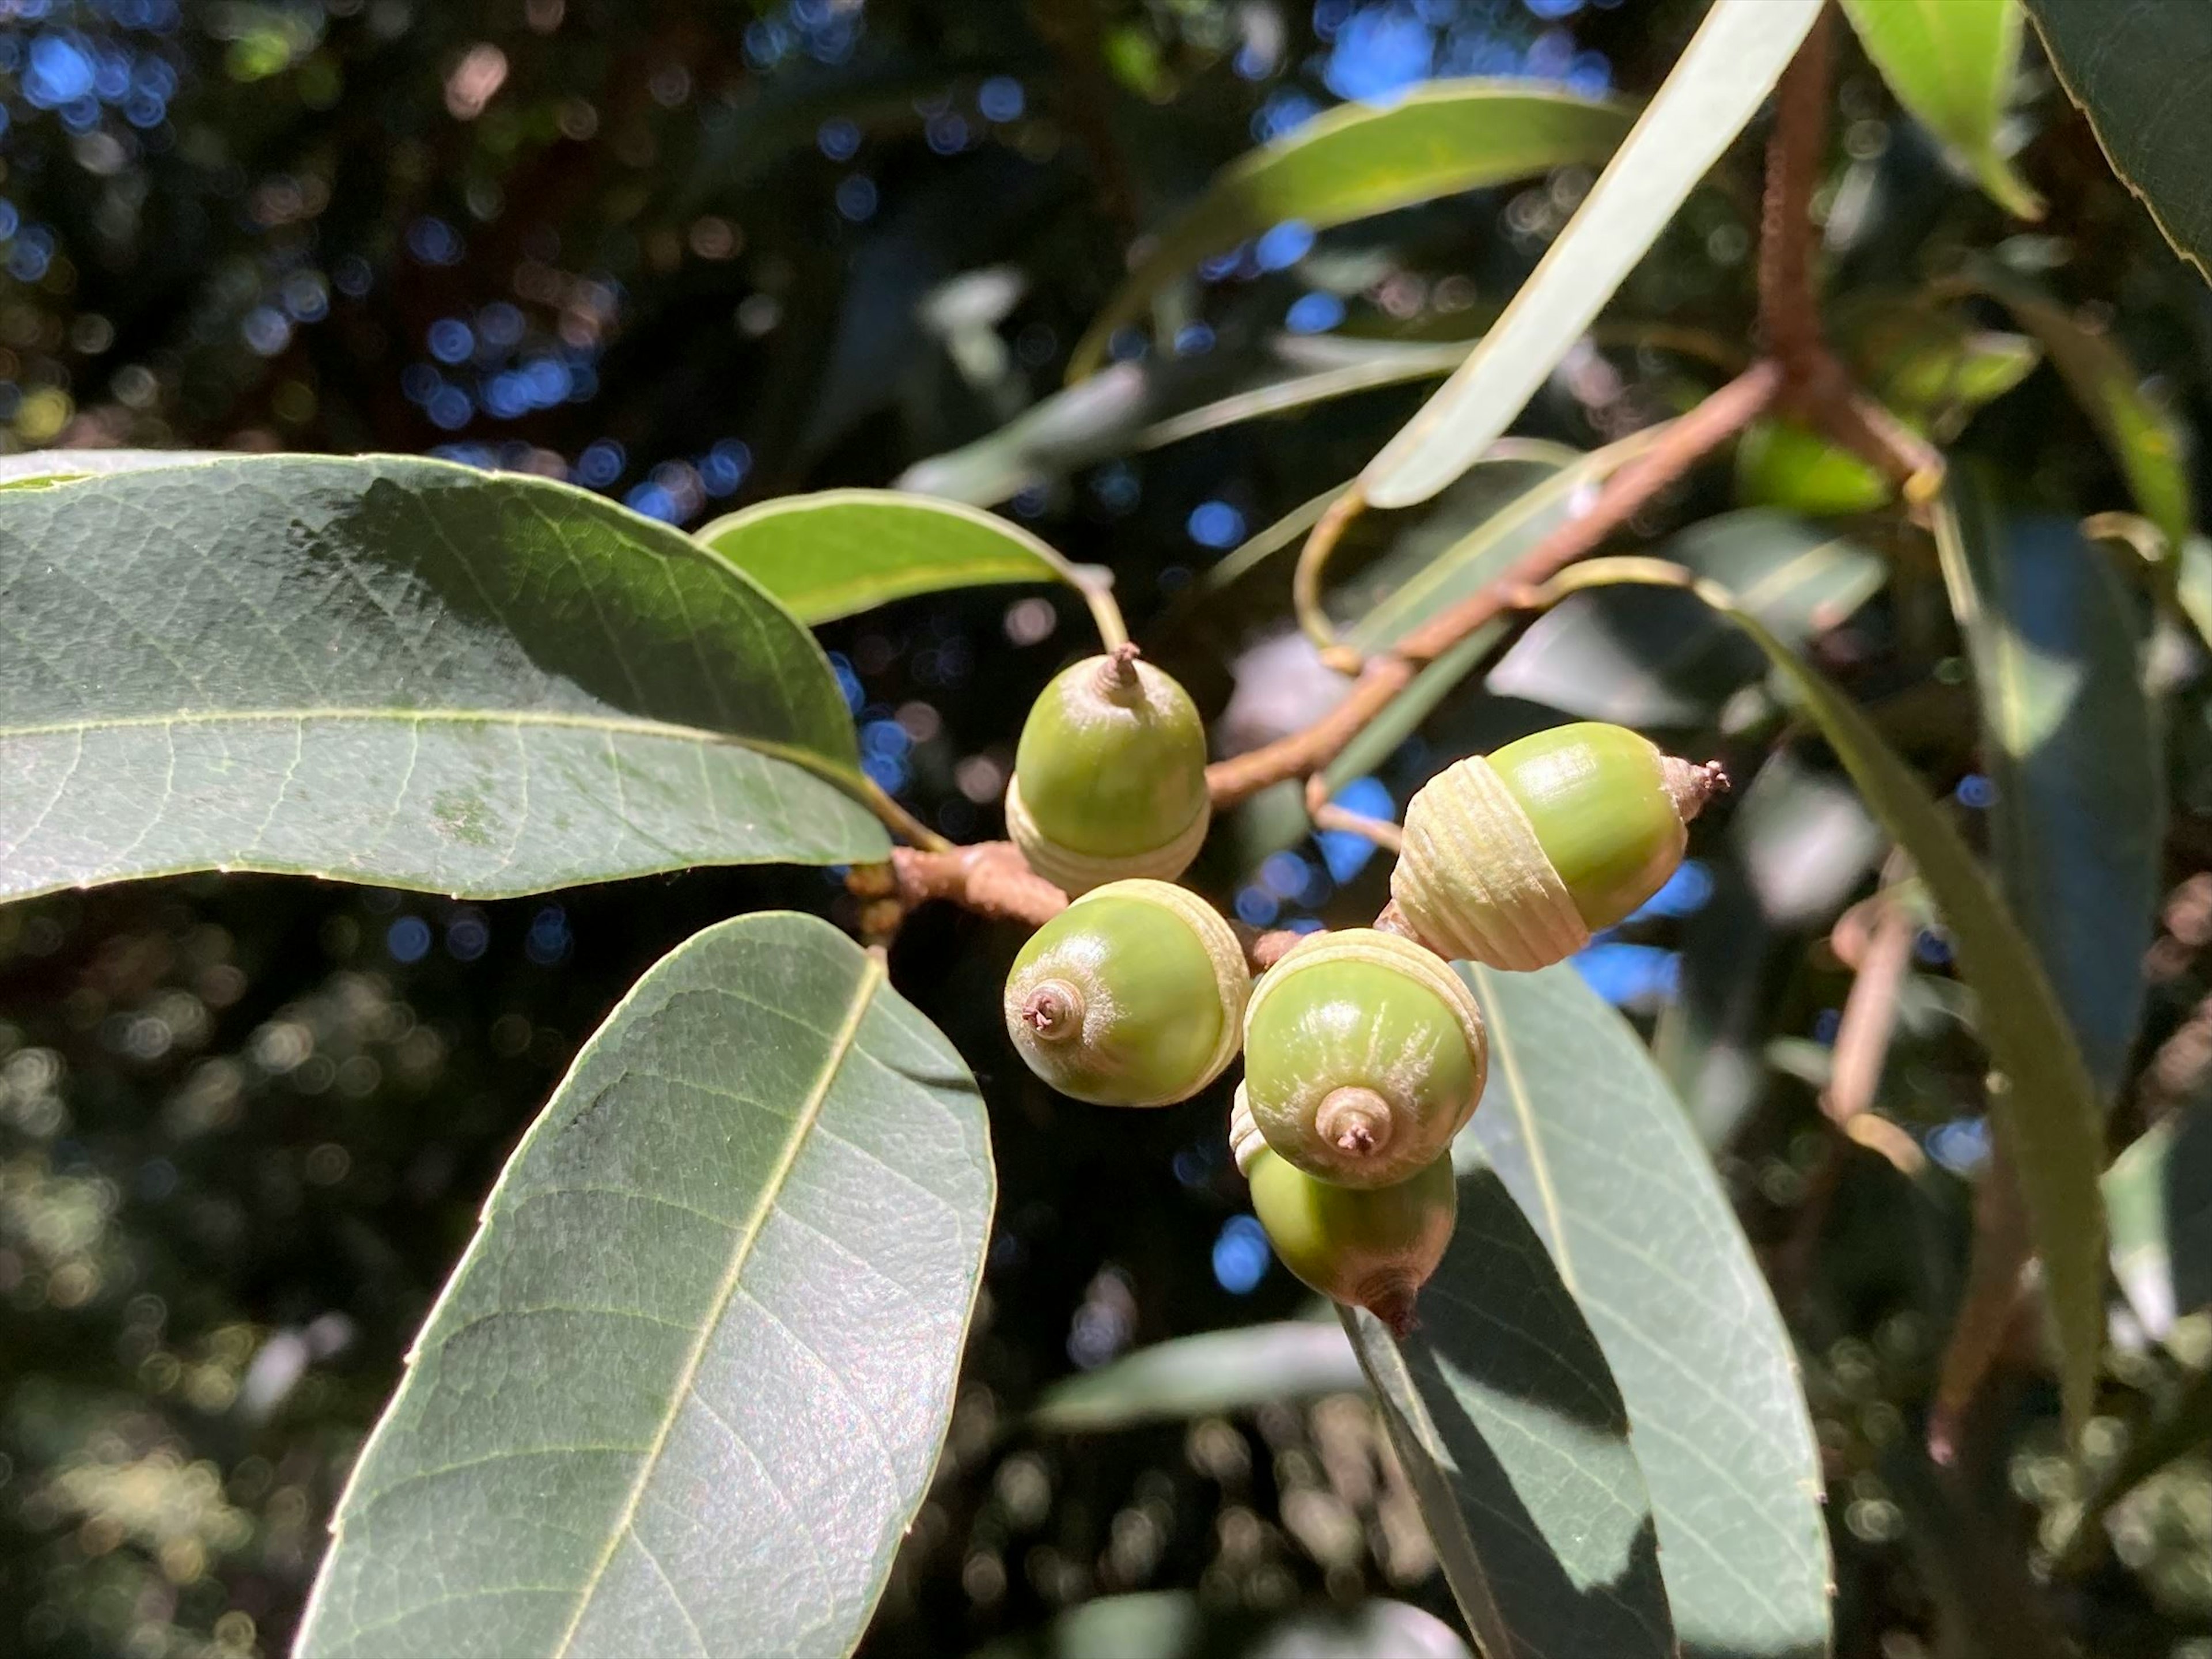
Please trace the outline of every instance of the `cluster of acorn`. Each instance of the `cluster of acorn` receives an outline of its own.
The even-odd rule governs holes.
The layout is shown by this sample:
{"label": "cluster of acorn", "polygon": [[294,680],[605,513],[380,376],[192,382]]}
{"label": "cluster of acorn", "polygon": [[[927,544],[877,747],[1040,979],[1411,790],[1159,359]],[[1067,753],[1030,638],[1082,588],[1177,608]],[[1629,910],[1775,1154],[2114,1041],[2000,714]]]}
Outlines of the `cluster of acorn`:
{"label": "cluster of acorn", "polygon": [[1450,959],[1529,970],[1563,959],[1651,896],[1680,862],[1688,821],[1723,780],[1717,769],[1672,759],[1625,728],[1590,722],[1564,726],[1455,763],[1414,796],[1391,884],[1397,932],[1370,927],[1310,935],[1253,981],[1238,934],[1209,904],[1172,882],[1194,858],[1210,821],[1203,724],[1183,688],[1126,647],[1069,667],[1047,686],[1024,725],[1006,801],[1010,832],[1033,867],[1074,896],[1071,907],[1034,934],[1012,964],[1003,1005],[1009,1034],[1031,1070],[1061,1092],[1091,1103],[1146,1108],[1188,1099],[1245,1054],[1229,1131],[1235,1158],[1278,1257],[1308,1285],[1404,1328],[1454,1230],[1457,1199],[1449,1147],[1480,1100],[1488,1045],[1479,1006]]}

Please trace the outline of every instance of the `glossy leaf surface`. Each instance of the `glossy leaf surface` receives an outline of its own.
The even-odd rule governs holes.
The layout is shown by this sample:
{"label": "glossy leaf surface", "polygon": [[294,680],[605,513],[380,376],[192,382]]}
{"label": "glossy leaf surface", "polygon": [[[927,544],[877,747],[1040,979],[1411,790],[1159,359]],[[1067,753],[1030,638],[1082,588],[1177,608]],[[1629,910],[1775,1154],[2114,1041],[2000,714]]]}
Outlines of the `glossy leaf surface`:
{"label": "glossy leaf surface", "polygon": [[1844,0],[1844,8],[1869,55],[1899,100],[1942,143],[1992,198],[2016,216],[2039,218],[2042,202],[2011,165],[2000,142],[2021,53],[2022,20],[2018,0]]}
{"label": "glossy leaf surface", "polygon": [[204,868],[298,872],[486,897],[720,861],[833,862],[882,857],[888,842],[865,808],[850,720],[826,661],[809,635],[751,582],[675,531],[562,484],[415,459],[258,457],[134,471],[0,495],[0,613],[20,643],[0,661],[0,896]]}
{"label": "glossy leaf surface", "polygon": [[881,963],[817,918],[767,912],[699,933],[647,973],[591,1040],[500,1177],[475,1238],[412,1349],[405,1380],[351,1476],[297,1646],[302,1659],[761,1653],[842,1656],[858,1639],[935,1466],[989,1225],[994,1187],[982,1102],[957,1054],[886,981]]}

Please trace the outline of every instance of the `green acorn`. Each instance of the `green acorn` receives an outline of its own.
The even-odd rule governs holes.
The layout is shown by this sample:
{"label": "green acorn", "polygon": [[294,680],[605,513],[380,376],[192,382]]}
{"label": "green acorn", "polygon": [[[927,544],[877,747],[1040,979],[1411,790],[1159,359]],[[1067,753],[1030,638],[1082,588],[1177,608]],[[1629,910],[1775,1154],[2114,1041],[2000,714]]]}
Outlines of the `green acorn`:
{"label": "green acorn", "polygon": [[1511,969],[1534,969],[1562,959],[1583,947],[1593,932],[1615,924],[1656,892],[1679,866],[1686,844],[1686,823],[1728,781],[1717,763],[1700,766],[1665,755],[1646,739],[1618,726],[1585,721],[1538,732],[1484,757],[1463,758],[1425,786],[1407,806],[1402,850],[1392,877],[1393,900],[1417,935],[1440,955]]}
{"label": "green acorn", "polygon": [[1139,660],[1135,647],[1124,645],[1110,653],[1078,662],[1049,682],[1031,708],[1021,734],[1005,805],[1009,834],[1036,872],[1074,895],[1130,877],[1171,879],[1188,867],[1205,839],[1212,814],[1206,781],[1206,746],[1203,724],[1188,693],[1169,675]]}
{"label": "green acorn", "polygon": [[1005,990],[1004,1012],[1008,1034],[1032,1072],[1064,1094],[1093,1103],[1138,1107],[1164,1105],[1188,1098],[1216,1078],[1237,1052],[1250,980],[1242,945],[1225,920],[1196,896],[1164,882],[1139,878],[1110,884],[1082,896],[1033,935],[1017,956]]}
{"label": "green acorn", "polygon": [[1456,1220],[1456,1187],[1449,1156],[1437,1158],[1405,1181],[1385,1187],[1353,1188],[1317,1179],[1264,1149],[1253,1158],[1249,1173],[1252,1205],[1279,1259],[1304,1283],[1342,1304],[1366,1308],[1401,1336],[1413,1328],[1416,1294],[1437,1267],[1449,1243]]}

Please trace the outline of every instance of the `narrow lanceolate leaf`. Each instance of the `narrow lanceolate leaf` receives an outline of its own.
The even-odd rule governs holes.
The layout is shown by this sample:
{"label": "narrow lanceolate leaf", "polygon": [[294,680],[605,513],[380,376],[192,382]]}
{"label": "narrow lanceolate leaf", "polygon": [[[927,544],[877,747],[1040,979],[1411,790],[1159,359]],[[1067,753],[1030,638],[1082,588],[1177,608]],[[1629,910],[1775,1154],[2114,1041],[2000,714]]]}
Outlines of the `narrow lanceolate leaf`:
{"label": "narrow lanceolate leaf", "polygon": [[829,665],[810,635],[747,578],[673,530],[565,485],[414,459],[255,457],[91,477],[57,488],[0,492],[0,619],[14,644],[0,656],[0,897],[206,867],[307,873],[488,897],[707,863],[881,858],[886,838],[855,799],[863,789],[849,720]]}
{"label": "narrow lanceolate leaf", "polygon": [[1030,1415],[1033,1428],[1066,1432],[1097,1432],[1164,1419],[1180,1419],[1255,1407],[1270,1401],[1366,1389],[1365,1379],[1342,1330],[1334,1322],[1291,1321],[1203,1334],[1141,1348],[1095,1371],[1073,1376],[1048,1390]]}
{"label": "narrow lanceolate leaf", "polygon": [[2103,1164],[2102,1109],[2065,1014],[2030,944],[1951,822],[1856,707],[1721,587],[1651,560],[1594,560],[1570,573],[1576,586],[1619,580],[1693,583],[1696,592],[1759,643],[1824,734],[1884,828],[1911,857],[1950,929],[1960,972],[1977,997],[1982,1032],[1992,1060],[1991,1099],[1996,1132],[2011,1141],[2052,1318],[2067,1423],[2077,1433],[2087,1419],[2104,1330],[2105,1224],[2096,1177]]}
{"label": "narrow lanceolate leaf", "polygon": [[2146,390],[2142,375],[2123,349],[2108,334],[2087,328],[2039,287],[1990,260],[1971,265],[1968,281],[2006,307],[2039,342],[2112,455],[2142,512],[2178,549],[2195,527],[2188,430],[2176,413]]}
{"label": "narrow lanceolate leaf", "polygon": [[1452,481],[1510,425],[1602,308],[1702,178],[1754,115],[1820,13],[1825,0],[1716,0],[1687,49],[1565,228],[1468,361],[1367,466],[1360,487],[1375,507],[1402,507],[1427,499]]}
{"label": "narrow lanceolate leaf", "polygon": [[[1729,695],[1765,672],[1764,656],[1689,594],[1603,587],[1572,595],[1537,619],[1493,668],[1486,684],[1492,692],[1550,704],[1570,714],[1633,726],[1692,726],[1715,719]],[[1749,509],[1703,521],[1672,538],[1659,550],[1660,556],[1723,584],[1779,636],[1796,645],[1844,621],[1882,586],[1887,569],[1882,559],[1854,541],[1773,510]]]}
{"label": "narrow lanceolate leaf", "polygon": [[2137,1139],[2116,1159],[2101,1182],[2112,1232],[2112,1259],[2116,1277],[2139,1322],[2151,1336],[2163,1341],[2172,1333],[2176,1320],[2212,1305],[2212,1109],[2195,1103],[2172,1112]]}
{"label": "narrow lanceolate leaf", "polygon": [[2191,0],[2026,0],[2054,67],[2073,100],[2083,108],[2115,173],[2144,201],[2160,229],[2179,252],[2212,281],[2212,176],[2205,169],[2198,116],[2202,94],[2212,86],[2212,9]]}
{"label": "narrow lanceolate leaf", "polygon": [[2141,632],[2129,597],[2104,553],[2083,540],[2072,520],[2005,521],[1984,477],[1954,466],[1949,498],[1936,520],[1943,576],[1969,652],[1984,732],[1983,758],[1995,787],[1990,844],[2000,888],[2033,945],[2069,1020],[2092,1078],[2107,1103],[2119,1085],[2135,1034],[2144,988],[2139,964],[2151,941],[2163,839],[2163,764],[2154,716],[2137,669]]}
{"label": "narrow lanceolate leaf", "polygon": [[2042,201],[2011,167],[2001,139],[2021,52],[2022,20],[2018,0],[1844,0],[1844,7],[1869,57],[1899,102],[1941,142],[1996,202],[2018,216],[2040,218]]}
{"label": "narrow lanceolate leaf", "polygon": [[1822,1510],[1820,1464],[1788,1335],[1751,1249],[1679,1103],[1628,1024],[1565,964],[1528,975],[1461,964],[1481,1002],[1492,1046],[1489,1088],[1468,1131],[1537,1231],[1595,1336],[1619,1386],[1655,1516],[1662,1577],[1683,1651],[1808,1659],[1828,1651],[1830,1559]]}
{"label": "narrow lanceolate leaf", "polygon": [[888,490],[851,489],[772,500],[716,520],[696,532],[696,539],[737,566],[800,621],[813,625],[863,611],[893,600],[957,587],[1017,583],[1085,584],[1076,568],[1031,533],[976,507]]}
{"label": "narrow lanceolate leaf", "polygon": [[1521,81],[1472,80],[1433,83],[1385,109],[1346,105],[1306,123],[1285,137],[1243,156],[1217,176],[1202,196],[1154,239],[1130,276],[1077,344],[1070,364],[1071,379],[1097,369],[1115,331],[1141,316],[1153,295],[1206,258],[1279,224],[1295,222],[1319,230],[1450,194],[1540,173],[1557,167],[1602,162],[1629,130],[1630,112],[1624,106]]}
{"label": "narrow lanceolate leaf", "polygon": [[592,1038],[499,1178],[476,1237],[411,1352],[406,1377],[352,1474],[298,1642],[300,1659],[582,1659],[599,1654],[843,1656],[858,1639],[935,1467],[994,1196],[985,1113],[971,1079],[947,1041],[886,985],[882,963],[816,918],[764,913],[701,933],[648,972]]}
{"label": "narrow lanceolate leaf", "polygon": [[1601,1653],[1610,1659],[1669,1659],[1678,1652],[1658,1564],[1652,1504],[1629,1437],[1629,1418],[1603,1352],[1539,1237],[1474,1139],[1462,1134],[1452,1153],[1458,1178],[1458,1224],[1443,1264],[1420,1295],[1418,1328],[1399,1340],[1366,1312],[1343,1312],[1455,1599],[1486,1659],[1551,1659]]}

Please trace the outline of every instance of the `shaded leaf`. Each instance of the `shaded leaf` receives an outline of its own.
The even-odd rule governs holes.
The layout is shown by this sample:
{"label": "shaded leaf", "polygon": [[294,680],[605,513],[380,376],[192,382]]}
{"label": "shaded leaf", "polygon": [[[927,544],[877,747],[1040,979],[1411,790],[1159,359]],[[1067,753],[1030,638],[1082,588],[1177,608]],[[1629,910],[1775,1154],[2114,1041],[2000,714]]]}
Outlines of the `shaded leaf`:
{"label": "shaded leaf", "polygon": [[675,531],[568,486],[419,459],[274,457],[230,459],[86,479],[61,489],[0,493],[0,614],[19,646],[0,658],[0,896],[208,867],[315,874],[486,897],[704,864],[783,860],[823,864],[884,857],[888,842],[866,809],[850,721],[827,662],[810,635],[744,576]]}
{"label": "shaded leaf", "polygon": [[2106,0],[2026,0],[2055,70],[2072,100],[2085,111],[2114,173],[2141,198],[2175,250],[2212,281],[2212,176],[2207,176],[2195,117],[2212,87],[2212,11],[2191,0],[2142,0],[2120,6]]}
{"label": "shaded leaf", "polygon": [[2108,1103],[2120,1085],[2142,1003],[2142,960],[2152,940],[2164,836],[2163,763],[2154,716],[2137,669],[2141,634],[2130,596],[2102,553],[2084,540],[2074,521],[2041,518],[2006,522],[1981,475],[1954,463],[1947,504],[1936,515],[1936,539],[1946,585],[1968,650],[1981,716],[1984,763],[1996,787],[1990,843],[2000,887],[2037,949],[2045,974],[2066,1010],[2091,1077]]}
{"label": "shaded leaf", "polygon": [[2067,1423],[2076,1433],[2087,1421],[2104,1330],[2103,1287],[2105,1225],[2095,1177],[2102,1164],[2102,1111],[2063,1009],[2030,945],[1950,821],[1857,708],[1721,587],[1656,561],[1604,558],[1568,572],[1576,586],[1623,580],[1692,585],[1706,603],[1734,621],[1760,645],[1833,748],[1877,817],[1911,859],[1950,928],[1960,973],[1977,996],[1993,1066],[1990,1093],[1996,1132],[2011,1139],[2053,1319]]}
{"label": "shaded leaf", "polygon": [[2091,1544],[2104,1532],[2104,1518],[2134,1490],[2177,1461],[2212,1443],[2212,1371],[2199,1371],[2186,1381],[2152,1421],[2136,1429],[2121,1453],[2100,1470],[2083,1498],[2068,1542],[2061,1550],[2078,1567],[2091,1553]]}
{"label": "shaded leaf", "polygon": [[800,621],[811,625],[857,613],[899,599],[953,588],[1012,583],[1056,582],[1083,589],[1086,583],[1074,567],[1031,533],[975,507],[887,490],[853,489],[771,500],[716,520],[696,532],[696,539],[738,568]]}
{"label": "shaded leaf", "polygon": [[1504,431],[1601,310],[1692,189],[1755,114],[1820,14],[1825,0],[1715,0],[1682,57],[1566,227],[1468,361],[1370,464],[1361,476],[1361,488],[1372,506],[1395,508],[1425,500],[1453,481]]}
{"label": "shaded leaf", "polygon": [[975,1659],[1472,1659],[1463,1640],[1443,1622],[1407,1603],[1379,1599],[1364,1600],[1350,1608],[1308,1608],[1272,1615],[1224,1611],[1202,1604],[1197,1595],[1184,1590],[1105,1596],[1069,1609],[1041,1631],[995,1642]]}
{"label": "shaded leaf", "polygon": [[1031,1412],[1030,1424],[1040,1430],[1069,1432],[1102,1431],[1154,1420],[1179,1419],[1250,1408],[1268,1401],[1366,1389],[1365,1379],[1342,1331],[1334,1323],[1291,1321],[1215,1332],[1174,1340],[1136,1351],[1098,1370],[1069,1377],[1048,1389]]}
{"label": "shaded leaf", "polygon": [[[1600,587],[1571,595],[1534,621],[1491,672],[1487,684],[1492,692],[1543,702],[1581,717],[1635,726],[1690,727],[1715,720],[1729,695],[1765,672],[1764,655],[1689,593]],[[1779,637],[1795,646],[1844,622],[1879,590],[1887,577],[1884,561],[1856,542],[1771,510],[1753,509],[1703,520],[1656,549],[1658,556],[1722,584]]]}
{"label": "shaded leaf", "polygon": [[1462,1141],[1474,1141],[1542,1238],[1607,1359],[1628,1413],[1634,1447],[1650,1492],[1668,1599],[1686,1655],[1815,1656],[1828,1650],[1830,1557],[1821,1509],[1821,1468],[1788,1334],[1728,1199],[1674,1097],[1631,1027],[1567,965],[1516,975],[1460,963],[1481,1002],[1492,1042],[1491,1084]]}
{"label": "shaded leaf", "polygon": [[1376,1393],[1452,1591],[1486,1659],[1560,1655],[1674,1656],[1676,1649],[1658,1567],[1651,1503],[1629,1439],[1628,1417],[1600,1346],[1540,1238],[1475,1141],[1463,1134],[1453,1149],[1458,1179],[1458,1225],[1442,1265],[1420,1294],[1418,1328],[1399,1340],[1365,1311],[1340,1310]]}
{"label": "shaded leaf", "polygon": [[2178,416],[2144,390],[2142,376],[2122,349],[2106,334],[2087,329],[2036,285],[1992,261],[1982,260],[1970,267],[1970,281],[2002,305],[2039,340],[2108,448],[2143,513],[2178,549],[2194,527],[2194,506],[2189,473],[2190,434]]}
{"label": "shaded leaf", "polygon": [[2110,1218],[2114,1273],[2139,1322],[2151,1337],[2163,1341],[2172,1333],[2176,1319],[2212,1305],[2212,1109],[2193,1104],[2160,1121],[2123,1152],[2103,1177],[2102,1190]]}
{"label": "shaded leaf", "polygon": [[478,1231],[411,1352],[405,1379],[351,1475],[295,1650],[303,1659],[714,1653],[847,1654],[860,1634],[935,1466],[989,1225],[994,1183],[981,1097],[947,1041],[886,984],[882,963],[818,919],[779,912],[738,918],[699,933],[649,971],[588,1042],[493,1188]]}
{"label": "shaded leaf", "polygon": [[1077,379],[1097,369],[1115,331],[1141,317],[1153,295],[1206,258],[1280,223],[1297,221],[1318,230],[1450,194],[1529,176],[1565,165],[1601,163],[1630,129],[1627,107],[1521,80],[1470,80],[1432,82],[1386,108],[1347,104],[1301,125],[1295,131],[1233,162],[1215,177],[1203,195],[1151,241],[1131,276],[1087,331],[1073,354],[1068,374]]}
{"label": "shaded leaf", "polygon": [[1946,147],[1995,202],[2016,216],[2033,220],[2042,216],[2043,202],[2014,169],[2001,147],[2001,135],[2020,58],[2022,27],[2018,0],[1843,0],[1843,6],[1869,55],[1900,103]]}

